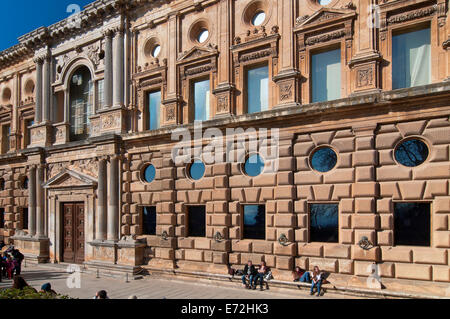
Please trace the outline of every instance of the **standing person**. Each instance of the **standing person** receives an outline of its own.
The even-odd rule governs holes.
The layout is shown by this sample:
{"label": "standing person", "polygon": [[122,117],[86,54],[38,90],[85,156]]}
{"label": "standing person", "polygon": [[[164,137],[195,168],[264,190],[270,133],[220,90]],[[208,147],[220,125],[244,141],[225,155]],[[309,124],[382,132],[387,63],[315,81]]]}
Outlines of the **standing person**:
{"label": "standing person", "polygon": [[17,264],[15,268],[15,273],[16,275],[20,275],[21,273],[21,266],[24,259],[24,255],[17,249],[15,249],[12,251],[12,255],[17,262]]}
{"label": "standing person", "polygon": [[317,287],[317,295],[319,298],[321,293],[322,277],[322,273],[317,265],[316,267],[315,265],[312,275],[312,282],[310,295],[314,295],[314,288]]}
{"label": "standing person", "polygon": [[[250,289],[250,285],[252,284],[253,278],[257,273],[256,269],[252,262],[253,261],[248,261],[248,262],[244,269],[244,274],[242,277],[242,282],[245,288]],[[249,281],[249,283],[247,285],[246,279],[250,280]]]}
{"label": "standing person", "polygon": [[6,245],[4,241],[2,239],[0,242],[0,250],[4,248]]}
{"label": "standing person", "polygon": [[6,266],[6,270],[8,279],[13,279],[13,273],[15,266],[16,268],[16,262],[15,264],[11,256],[9,256],[7,257]]}
{"label": "standing person", "polygon": [[265,262],[263,260],[257,271],[257,273],[254,277],[253,283],[252,285],[252,289],[255,290],[258,282],[258,278],[260,281],[260,289],[262,292],[263,288],[264,278],[268,271],[268,267],[267,267]]}

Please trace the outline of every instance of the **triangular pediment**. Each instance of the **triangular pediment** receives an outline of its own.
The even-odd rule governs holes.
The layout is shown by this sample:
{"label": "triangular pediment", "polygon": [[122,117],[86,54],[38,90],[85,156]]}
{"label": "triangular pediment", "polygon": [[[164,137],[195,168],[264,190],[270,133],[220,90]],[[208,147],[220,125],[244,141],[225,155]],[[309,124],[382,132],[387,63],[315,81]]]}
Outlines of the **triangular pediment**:
{"label": "triangular pediment", "polygon": [[355,11],[348,9],[338,9],[326,8],[322,8],[313,14],[314,15],[299,17],[297,20],[297,27],[305,27],[311,25],[315,25],[324,23],[328,23],[330,21],[350,17],[356,15]]}
{"label": "triangular pediment", "polygon": [[196,46],[189,50],[184,52],[179,56],[178,61],[180,62],[193,59],[210,56],[213,55],[218,54],[218,53],[217,49],[211,46],[205,47],[198,47]]}
{"label": "triangular pediment", "polygon": [[98,181],[94,178],[90,176],[81,173],[66,169],[55,176],[49,180],[47,182],[44,186],[44,188],[56,188],[77,187],[93,187],[97,185]]}

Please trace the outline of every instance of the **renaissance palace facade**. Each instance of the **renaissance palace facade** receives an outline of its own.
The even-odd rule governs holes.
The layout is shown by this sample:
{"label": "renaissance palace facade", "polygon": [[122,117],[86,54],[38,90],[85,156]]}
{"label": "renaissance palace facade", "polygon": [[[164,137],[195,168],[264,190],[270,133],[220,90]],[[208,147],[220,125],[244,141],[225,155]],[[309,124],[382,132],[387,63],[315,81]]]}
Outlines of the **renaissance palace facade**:
{"label": "renaissance palace facade", "polygon": [[[450,283],[450,25],[447,0],[98,0],[86,6],[81,13],[18,38],[18,44],[0,53],[0,237],[15,244],[30,261],[42,263],[70,263],[112,272],[169,271],[176,269],[185,273],[226,274],[228,266],[239,267],[251,260],[255,263],[265,260],[277,279],[290,280],[294,266],[310,269],[315,266],[343,278],[367,278],[375,265],[381,278]],[[219,161],[209,163],[200,157],[184,162],[174,160],[173,149],[179,142],[172,137],[180,128],[194,136],[187,144],[205,148],[213,137],[195,137],[193,133],[198,122],[205,129],[235,130],[232,137],[244,137],[244,143],[232,142],[231,154],[241,154],[239,162]],[[276,170],[267,171],[264,156],[238,148],[249,143],[252,137],[239,133],[253,128],[258,139],[272,139],[275,127],[278,149]],[[265,128],[270,136],[260,136]]]}

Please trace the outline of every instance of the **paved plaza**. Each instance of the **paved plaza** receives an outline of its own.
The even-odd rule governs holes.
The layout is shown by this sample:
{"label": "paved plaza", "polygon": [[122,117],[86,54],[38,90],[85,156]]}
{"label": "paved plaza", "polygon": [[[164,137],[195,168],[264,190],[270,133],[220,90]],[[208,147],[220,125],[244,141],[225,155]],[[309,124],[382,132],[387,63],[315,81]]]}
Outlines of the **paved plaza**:
{"label": "paved plaza", "polygon": [[[94,274],[86,273],[81,273],[81,288],[68,288],[67,281],[70,275],[64,268],[59,268],[48,266],[29,266],[23,270],[23,275],[27,282],[36,289],[40,289],[41,285],[48,282],[52,283],[52,288],[57,292],[74,298],[85,299],[92,299],[96,292],[103,289],[107,291],[111,299],[127,299],[131,296],[135,295],[140,299],[319,299],[315,296],[310,296],[308,292],[304,290],[272,289],[265,291],[258,291],[246,290],[236,286],[232,286],[215,282],[211,284],[186,281],[181,281],[179,277],[176,280],[156,278],[151,276],[144,277],[143,279],[127,282],[125,276],[123,279],[107,277],[99,278]],[[356,297],[339,294],[327,293],[321,298],[327,299],[348,298],[354,298]],[[0,288],[11,287],[11,281],[3,279],[0,284]]]}

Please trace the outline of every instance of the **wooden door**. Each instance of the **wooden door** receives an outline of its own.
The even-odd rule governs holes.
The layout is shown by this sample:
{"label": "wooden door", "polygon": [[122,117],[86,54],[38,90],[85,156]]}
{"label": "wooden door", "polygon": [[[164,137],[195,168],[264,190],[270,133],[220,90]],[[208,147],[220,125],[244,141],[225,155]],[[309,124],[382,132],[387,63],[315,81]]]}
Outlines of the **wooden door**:
{"label": "wooden door", "polygon": [[63,232],[63,244],[64,242],[63,259],[64,262],[80,264],[84,262],[85,238],[84,203],[67,203],[63,205],[63,219],[64,223]]}

